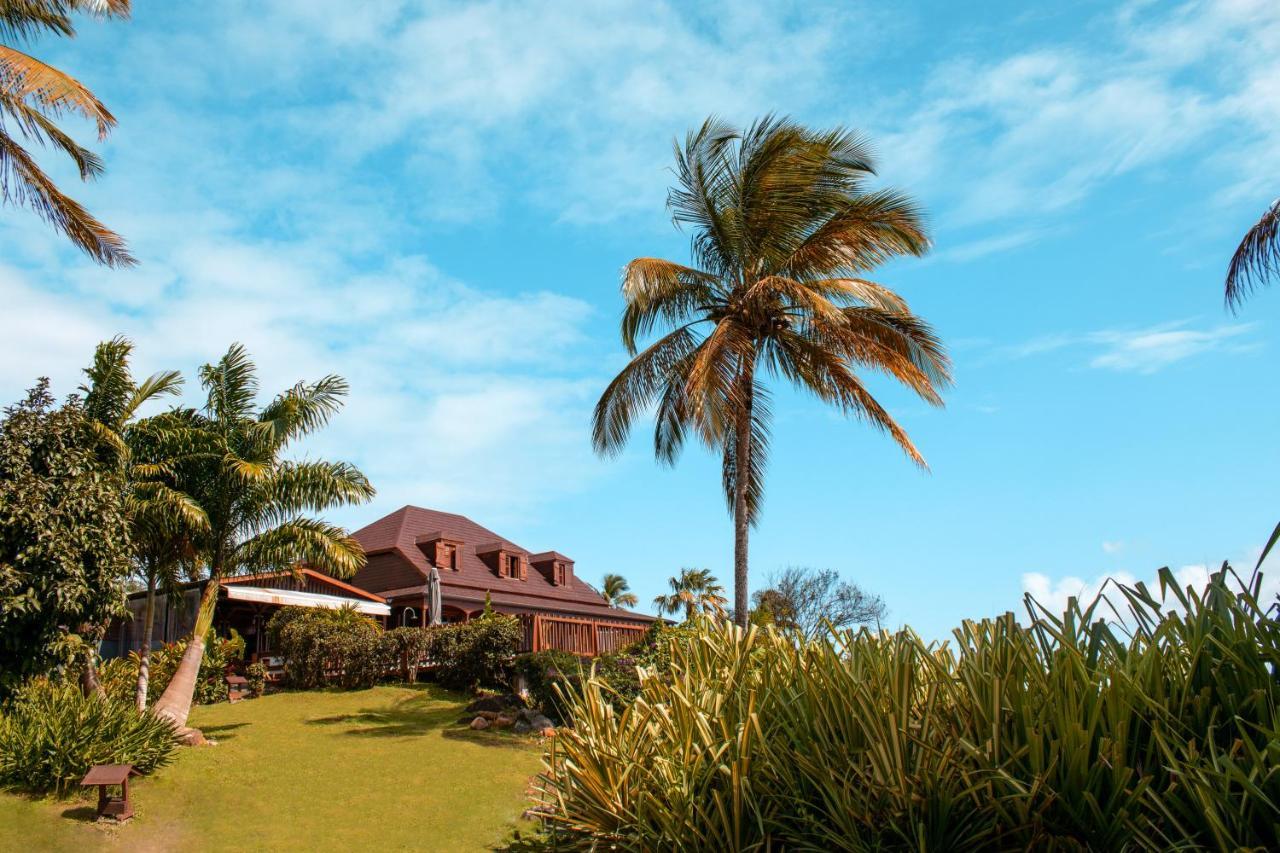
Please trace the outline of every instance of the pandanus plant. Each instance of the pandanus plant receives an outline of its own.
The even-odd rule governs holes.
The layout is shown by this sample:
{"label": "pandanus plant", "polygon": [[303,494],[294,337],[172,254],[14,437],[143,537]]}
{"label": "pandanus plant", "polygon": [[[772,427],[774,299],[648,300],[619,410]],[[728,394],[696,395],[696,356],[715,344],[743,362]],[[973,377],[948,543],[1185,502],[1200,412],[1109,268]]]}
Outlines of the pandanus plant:
{"label": "pandanus plant", "polygon": [[734,522],[734,622],[745,627],[748,619],[748,536],[759,515],[771,418],[767,377],[784,380],[889,434],[911,460],[924,467],[924,459],[902,428],[869,391],[858,371],[871,370],[893,377],[932,405],[942,405],[940,390],[949,383],[949,362],[935,333],[891,290],[866,278],[869,271],[898,256],[923,254],[929,245],[919,208],[902,193],[868,187],[876,165],[866,142],[848,130],[812,131],[785,119],[768,117],[741,131],[710,118],[675,150],[678,183],[667,198],[676,226],[691,226],[693,266],[647,256],[630,261],[622,275],[622,339],[631,360],[603,392],[594,412],[593,443],[599,454],[620,454],[636,417],[655,411],[654,450],[660,462],[673,465],[690,433],[722,455],[723,486]]}
{"label": "pandanus plant", "polygon": [[200,379],[208,398],[202,411],[189,414],[196,426],[195,441],[181,463],[179,480],[208,517],[208,528],[192,538],[207,577],[191,635],[174,676],[153,710],[185,728],[222,578],[244,571],[289,570],[302,563],[339,577],[349,577],[365,564],[365,555],[357,542],[342,528],[313,516],[333,507],[368,501],[375,492],[365,476],[354,466],[344,462],[296,461],[283,456],[296,441],[325,426],[339,409],[349,387],[343,378],[331,375],[312,383],[300,382],[259,409],[256,399],[259,389],[255,367],[242,346],[236,344],[218,362],[201,368]]}

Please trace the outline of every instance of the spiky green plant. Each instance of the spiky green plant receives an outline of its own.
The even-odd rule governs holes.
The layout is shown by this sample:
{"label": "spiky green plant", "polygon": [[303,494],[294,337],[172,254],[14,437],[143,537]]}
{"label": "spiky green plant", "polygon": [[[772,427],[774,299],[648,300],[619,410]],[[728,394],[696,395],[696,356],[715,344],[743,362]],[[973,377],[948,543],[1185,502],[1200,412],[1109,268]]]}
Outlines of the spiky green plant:
{"label": "spiky green plant", "polygon": [[[707,625],[695,642],[672,643],[670,671],[643,676],[640,696],[620,713],[598,677],[566,697],[576,725],[554,741],[540,785],[549,828],[566,849],[871,850],[1061,850],[1276,849],[1280,841],[1280,629],[1258,602],[1259,578],[1243,583],[1224,567],[1203,593],[1180,589],[1166,568],[1158,595],[1144,586],[1114,588],[1108,597],[1055,616],[1031,601],[1025,625],[1010,615],[961,625],[950,644],[929,644],[913,633],[847,632],[802,644],[776,631]],[[1124,624],[1105,620],[1114,602]]]}

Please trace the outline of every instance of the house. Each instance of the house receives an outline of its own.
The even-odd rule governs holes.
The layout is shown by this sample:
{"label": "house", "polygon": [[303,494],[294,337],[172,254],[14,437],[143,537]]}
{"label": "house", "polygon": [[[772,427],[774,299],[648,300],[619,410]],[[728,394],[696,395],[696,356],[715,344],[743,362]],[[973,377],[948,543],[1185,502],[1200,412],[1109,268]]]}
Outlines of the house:
{"label": "house", "polygon": [[427,583],[431,569],[436,567],[441,581],[442,615],[446,622],[464,621],[482,613],[487,597],[494,611],[520,616],[525,626],[525,645],[528,650],[554,648],[585,654],[598,654],[624,646],[639,638],[655,617],[610,607],[595,589],[576,575],[574,560],[555,550],[532,552],[461,515],[407,505],[352,534],[366,552],[368,563],[348,583],[384,598],[391,608],[390,625],[422,625],[427,605]]}
{"label": "house", "polygon": [[[534,554],[461,515],[407,506],[352,534],[367,554],[367,566],[346,582],[309,568],[223,578],[214,617],[214,630],[224,637],[234,630],[244,637],[249,658],[274,660],[266,626],[274,612],[284,606],[353,608],[389,627],[422,626],[427,608],[427,580],[432,567],[439,570],[444,622],[464,622],[483,612],[487,598],[494,611],[519,616],[524,628],[523,651],[557,649],[590,656],[612,651],[638,640],[656,617],[610,607],[595,589],[575,575],[573,559],[553,550]],[[204,582],[186,584],[176,598],[157,595],[152,647],[186,638],[192,629]],[[135,592],[128,597],[128,614],[110,625],[99,652],[105,658],[123,656],[141,647],[145,592]]]}
{"label": "house", "polygon": [[[265,627],[275,611],[284,606],[336,608],[350,607],[385,624],[392,610],[382,597],[304,566],[296,571],[262,573],[223,578],[212,624],[217,635],[228,637],[233,629],[245,640],[247,654],[253,658],[270,655],[271,648]],[[186,583],[177,596],[156,595],[152,648],[187,638],[193,627],[205,582]],[[146,592],[134,592],[128,597],[126,618],[114,620],[104,637],[100,653],[105,658],[123,656],[142,647]]]}

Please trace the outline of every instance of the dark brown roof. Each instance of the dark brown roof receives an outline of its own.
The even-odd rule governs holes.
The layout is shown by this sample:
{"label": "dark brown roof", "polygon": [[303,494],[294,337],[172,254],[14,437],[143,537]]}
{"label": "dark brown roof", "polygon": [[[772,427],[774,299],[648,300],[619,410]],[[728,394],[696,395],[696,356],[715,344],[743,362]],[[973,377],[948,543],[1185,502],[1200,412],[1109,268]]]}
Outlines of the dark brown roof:
{"label": "dark brown roof", "polygon": [[[414,568],[424,584],[432,566],[423,547],[417,545],[425,534],[461,542],[458,571],[439,568],[443,597],[469,601],[482,601],[487,591],[495,604],[544,610],[561,610],[582,614],[598,614],[599,618],[652,619],[643,615],[610,608],[596,590],[574,574],[567,586],[556,586],[541,572],[530,569],[525,580],[500,577],[477,555],[477,546],[484,552],[498,543],[514,552],[529,554],[528,550],[463,516],[414,506],[406,506],[352,534],[367,553],[392,552]],[[415,591],[414,585],[389,590],[367,588],[388,598]],[[554,553],[558,558],[573,562],[557,552],[543,552],[538,558]],[[363,581],[358,574],[353,581],[359,586]]]}

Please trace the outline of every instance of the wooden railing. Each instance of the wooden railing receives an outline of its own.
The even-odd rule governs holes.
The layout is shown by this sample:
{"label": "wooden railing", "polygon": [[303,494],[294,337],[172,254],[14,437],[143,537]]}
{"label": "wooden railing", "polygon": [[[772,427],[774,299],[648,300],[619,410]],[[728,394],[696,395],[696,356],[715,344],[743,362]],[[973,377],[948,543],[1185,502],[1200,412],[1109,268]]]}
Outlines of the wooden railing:
{"label": "wooden railing", "polygon": [[633,623],[533,614],[520,616],[524,627],[524,641],[522,651],[559,650],[585,656],[593,656],[614,652],[640,640],[645,632],[645,626]]}

